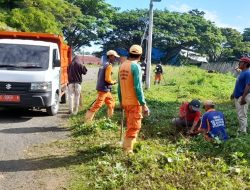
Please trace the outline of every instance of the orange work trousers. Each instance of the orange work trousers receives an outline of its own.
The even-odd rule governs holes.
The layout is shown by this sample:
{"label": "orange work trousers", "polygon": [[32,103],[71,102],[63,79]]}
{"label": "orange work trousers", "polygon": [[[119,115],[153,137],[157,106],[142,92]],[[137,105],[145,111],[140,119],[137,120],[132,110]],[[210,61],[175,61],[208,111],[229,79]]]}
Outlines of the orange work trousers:
{"label": "orange work trousers", "polygon": [[142,114],[142,106],[136,105],[130,105],[126,106],[123,106],[126,116],[126,122],[127,128],[125,136],[127,138],[136,138],[141,128],[141,121],[143,117]]}
{"label": "orange work trousers", "polygon": [[92,112],[96,112],[102,107],[103,103],[105,103],[109,109],[114,109],[115,105],[115,102],[113,97],[111,93],[110,92],[106,92],[98,91],[98,95],[96,100],[89,110]]}
{"label": "orange work trousers", "polygon": [[155,74],[155,81],[161,81],[162,75],[163,74]]}

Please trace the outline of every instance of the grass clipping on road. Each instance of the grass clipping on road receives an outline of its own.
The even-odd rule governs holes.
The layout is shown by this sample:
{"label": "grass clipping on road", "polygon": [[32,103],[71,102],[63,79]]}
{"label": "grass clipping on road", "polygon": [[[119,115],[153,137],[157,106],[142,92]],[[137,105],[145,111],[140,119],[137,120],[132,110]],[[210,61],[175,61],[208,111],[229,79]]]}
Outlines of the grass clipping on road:
{"label": "grass clipping on road", "polygon": [[[117,104],[114,117],[110,120],[105,118],[106,114],[106,108],[105,106],[96,114],[95,121],[92,125],[87,125],[82,122],[87,108],[94,100],[96,96],[95,83],[83,83],[84,110],[77,115],[70,118],[70,123],[72,130],[72,141],[69,146],[75,151],[71,167],[74,177],[70,184],[70,189],[143,189],[250,189],[250,135],[237,138],[232,138],[223,144],[215,145],[204,141],[203,137],[200,135],[192,139],[184,137],[176,132],[174,126],[171,126],[171,119],[178,114],[179,105],[184,101],[189,101],[194,98],[202,100],[211,99],[216,102],[216,109],[224,112],[226,119],[229,136],[235,135],[238,125],[234,104],[229,98],[234,86],[235,78],[229,74],[208,73],[195,67],[172,67],[166,66],[164,69],[164,79],[161,85],[152,85],[149,91],[145,91],[146,100],[151,112],[151,116],[143,119],[142,129],[135,147],[135,154],[131,156],[127,156],[123,154],[119,141],[119,133],[121,114],[119,110],[116,88],[113,93],[117,101]],[[118,69],[114,69],[115,77]]]}

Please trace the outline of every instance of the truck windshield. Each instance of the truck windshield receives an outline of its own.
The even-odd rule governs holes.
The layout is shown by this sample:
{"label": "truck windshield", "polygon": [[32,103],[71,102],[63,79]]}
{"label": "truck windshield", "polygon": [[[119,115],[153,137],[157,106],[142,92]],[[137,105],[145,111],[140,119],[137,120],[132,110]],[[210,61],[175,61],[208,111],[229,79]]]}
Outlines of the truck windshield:
{"label": "truck windshield", "polygon": [[45,46],[32,45],[16,44],[0,44],[0,69],[23,69],[40,70],[44,70],[48,68],[49,60],[49,47]]}

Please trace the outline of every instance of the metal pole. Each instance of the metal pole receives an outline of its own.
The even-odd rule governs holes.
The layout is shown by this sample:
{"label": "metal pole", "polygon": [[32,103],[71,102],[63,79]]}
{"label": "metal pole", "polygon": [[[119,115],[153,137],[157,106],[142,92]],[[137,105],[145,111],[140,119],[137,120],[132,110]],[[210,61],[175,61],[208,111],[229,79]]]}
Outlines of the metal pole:
{"label": "metal pole", "polygon": [[146,74],[146,89],[149,89],[150,87],[150,81],[151,65],[151,61],[152,45],[152,39],[153,23],[153,4],[152,0],[150,1],[149,18],[149,25],[148,40],[147,53],[147,57]]}
{"label": "metal pole", "polygon": [[141,45],[140,43],[141,47],[143,45],[143,41],[146,39],[146,35],[147,31],[148,23],[145,22],[145,28],[142,39],[141,40]]}

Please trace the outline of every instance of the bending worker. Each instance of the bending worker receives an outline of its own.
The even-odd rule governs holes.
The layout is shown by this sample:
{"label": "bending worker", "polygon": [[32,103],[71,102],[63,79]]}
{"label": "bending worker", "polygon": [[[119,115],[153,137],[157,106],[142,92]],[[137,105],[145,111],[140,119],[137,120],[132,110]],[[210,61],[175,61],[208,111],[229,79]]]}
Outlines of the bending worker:
{"label": "bending worker", "polygon": [[102,66],[99,70],[98,75],[96,90],[98,91],[98,95],[96,99],[96,100],[91,107],[87,112],[85,116],[85,121],[88,122],[92,121],[95,114],[102,106],[104,102],[107,105],[108,109],[107,114],[109,118],[113,116],[114,111],[115,103],[114,99],[111,93],[112,85],[116,84],[117,82],[116,80],[112,80],[112,65],[117,57],[121,57],[117,54],[117,52],[113,50],[110,50],[107,52],[108,62]]}
{"label": "bending worker", "polygon": [[184,128],[185,127],[187,131],[186,132],[190,134],[197,134],[199,126],[200,126],[200,119],[201,115],[200,108],[200,101],[195,99],[194,99],[190,102],[184,102],[180,107],[179,113],[179,117],[172,120],[172,124],[178,127]]}
{"label": "bending worker", "polygon": [[119,69],[118,95],[120,104],[124,110],[126,115],[126,122],[127,128],[123,143],[123,148],[126,153],[133,153],[133,147],[141,127],[141,121],[143,117],[142,112],[148,116],[149,114],[149,110],[146,104],[142,87],[141,78],[141,68],[138,62],[139,62],[142,54],[142,47],[138,45],[134,45],[130,47],[129,54],[129,59],[122,63]]}
{"label": "bending worker", "polygon": [[210,141],[214,141],[218,142],[227,140],[228,138],[228,136],[226,132],[225,118],[222,112],[216,111],[215,109],[215,105],[212,100],[205,100],[203,109],[204,108],[206,112],[204,115],[203,114],[201,126],[199,131],[201,131],[204,135],[205,140]]}

